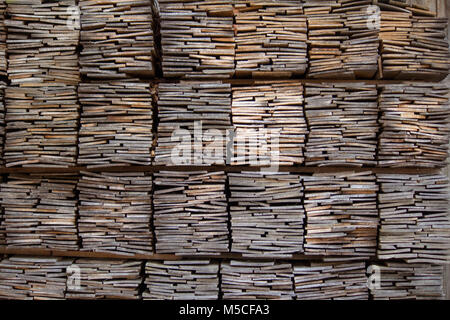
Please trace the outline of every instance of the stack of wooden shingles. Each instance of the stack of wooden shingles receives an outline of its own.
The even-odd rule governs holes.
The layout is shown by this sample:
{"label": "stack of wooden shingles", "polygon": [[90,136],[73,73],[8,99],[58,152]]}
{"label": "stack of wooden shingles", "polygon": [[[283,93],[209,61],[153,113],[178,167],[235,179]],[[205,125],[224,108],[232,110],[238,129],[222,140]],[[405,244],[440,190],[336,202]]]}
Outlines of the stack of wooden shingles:
{"label": "stack of wooden shingles", "polygon": [[169,261],[157,262],[147,261],[145,268],[145,282],[146,288],[143,294],[143,299],[160,300],[217,300],[219,296],[219,264],[208,260],[184,260],[180,261]]}
{"label": "stack of wooden shingles", "polygon": [[335,0],[331,1],[306,1],[304,5],[304,12],[307,17],[308,25],[309,61],[308,77],[315,78],[356,79],[354,78],[369,79],[374,77],[378,68],[378,49],[379,45],[378,34],[379,30],[371,21],[371,0],[362,1],[356,0]]}
{"label": "stack of wooden shingles", "polygon": [[308,131],[303,111],[303,86],[297,82],[281,81],[279,82],[263,83],[249,87],[241,87],[237,86],[233,88],[232,115],[235,136],[233,152],[231,159],[233,165],[284,165],[303,164],[304,160],[303,152],[306,136]]}
{"label": "stack of wooden shingles", "polygon": [[300,176],[295,174],[278,173],[243,172],[241,173],[228,173],[231,196],[229,200],[230,204],[231,224],[232,252],[242,253],[246,256],[266,256],[289,257],[293,254],[303,252],[303,232],[304,211],[302,203],[303,189]]}
{"label": "stack of wooden shingles", "polygon": [[304,204],[306,215],[305,253],[312,254],[339,256],[346,258],[356,257],[361,259],[375,256],[377,243],[378,212],[376,200],[378,188],[374,175],[369,172],[344,172],[332,174],[316,174],[304,177],[304,189],[305,197]]}
{"label": "stack of wooden shingles", "polygon": [[226,175],[222,172],[172,172],[162,171],[154,174],[155,189],[154,194],[154,226],[156,239],[156,252],[183,255],[193,255],[197,254],[212,255],[228,252],[229,240],[227,202],[225,191]]}
{"label": "stack of wooden shingles", "polygon": [[4,209],[4,217],[3,228],[5,229],[7,245],[11,247],[34,247],[67,250],[78,250],[78,241],[76,221],[77,205],[75,190],[77,181],[77,177],[69,174],[39,175],[14,174],[9,176],[7,182],[0,185],[0,194],[1,204]]}
{"label": "stack of wooden shingles", "polygon": [[312,262],[308,265],[302,264],[294,265],[293,269],[294,277],[294,288],[297,300],[345,300],[369,300],[368,292],[365,262],[343,263],[332,263]]}
{"label": "stack of wooden shingles", "polygon": [[235,48],[234,40],[232,0],[215,0],[199,1],[185,0],[181,1],[159,0],[160,12],[162,56],[162,67],[164,76],[191,79],[208,78],[221,79],[232,78],[235,66],[234,62]]}
{"label": "stack of wooden shingles", "polygon": [[7,72],[6,46],[6,36],[7,38],[6,27],[4,21],[5,20],[6,4],[6,0],[0,0],[0,76],[6,76]]}
{"label": "stack of wooden shingles", "polygon": [[300,0],[286,0],[282,1],[270,0],[234,0],[235,15],[236,73],[237,77],[257,77],[261,76],[282,77],[301,76],[305,73],[307,66],[307,23]]}
{"label": "stack of wooden shingles", "polygon": [[398,262],[389,262],[382,265],[371,265],[372,274],[369,274],[373,280],[370,284],[371,294],[374,300],[394,300],[398,299],[403,300],[407,299],[422,300],[440,300],[445,299],[444,284],[444,270],[443,266],[426,264],[410,264]]}
{"label": "stack of wooden shingles", "polygon": [[4,97],[6,85],[3,81],[0,80],[0,165],[4,165],[3,155],[5,136],[5,110]]}
{"label": "stack of wooden shingles", "polygon": [[378,254],[379,259],[403,259],[411,263],[449,263],[450,245],[450,220],[448,214],[448,177],[441,175],[432,175],[378,174],[378,181],[380,185],[379,205],[381,224],[379,237]]}
{"label": "stack of wooden shingles", "polygon": [[79,269],[80,282],[78,287],[76,282],[67,288],[66,298],[71,299],[125,299],[129,300],[140,299],[139,287],[142,282],[141,271],[142,265],[141,261],[83,259],[77,259],[74,264]]}
{"label": "stack of wooden shingles", "polygon": [[449,134],[448,119],[450,112],[450,106],[448,98],[448,87],[442,84],[422,83],[412,83],[408,84],[387,85],[383,86],[379,99],[379,106],[382,113],[380,122],[382,130],[380,136],[378,158],[380,167],[403,167],[407,166],[422,167],[440,167],[445,166],[448,153]]}
{"label": "stack of wooden shingles", "polygon": [[225,164],[226,154],[226,144],[227,130],[231,128],[231,85],[218,82],[182,82],[178,83],[163,83],[159,84],[158,101],[158,137],[155,155],[155,163],[161,165],[198,165]]}
{"label": "stack of wooden shingles", "polygon": [[435,13],[429,11],[425,8],[415,5],[410,7],[410,1],[404,2],[387,0],[377,3],[381,9],[380,16],[381,25],[379,37],[381,41],[380,55],[382,59],[383,79],[440,80],[444,79],[448,74],[450,63],[450,56],[446,28],[447,30],[447,18],[439,18],[433,17]]}
{"label": "stack of wooden shingles", "polygon": [[39,257],[14,256],[3,259],[0,263],[0,300],[6,299],[15,300],[61,300],[65,298],[67,278],[66,273],[67,268],[73,263],[73,259],[52,257]]}
{"label": "stack of wooden shingles", "polygon": [[8,29],[7,45],[8,61],[8,76],[11,84],[6,91],[6,127],[5,160],[7,166],[51,166],[66,167],[75,165],[77,149],[77,124],[79,116],[79,107],[77,102],[76,87],[79,81],[78,58],[76,51],[79,41],[79,28],[76,15],[76,0],[58,1],[38,0],[34,1],[18,0],[8,3],[7,10],[9,17],[5,22]]}
{"label": "stack of wooden shingles", "polygon": [[359,83],[340,83],[330,84],[322,83],[320,84],[309,84],[305,86],[305,112],[310,131],[308,137],[305,154],[306,158],[306,165],[323,166],[349,165],[354,166],[372,166],[376,164],[376,155],[378,124],[377,122],[378,116],[377,89],[375,85]]}
{"label": "stack of wooden shingles", "polygon": [[295,296],[293,288],[293,271],[291,263],[273,261],[267,262],[230,260],[232,261],[221,263],[221,277],[222,275],[221,289],[223,293],[223,299],[228,300],[256,299],[261,300],[277,299],[288,300],[292,300]]}
{"label": "stack of wooden shingles", "polygon": [[153,252],[152,245],[152,234],[150,226],[152,209],[151,204],[152,178],[148,173],[95,173],[83,172],[78,184],[79,200],[79,215],[78,228],[82,243],[82,250],[102,252],[113,252],[125,254],[148,254]]}

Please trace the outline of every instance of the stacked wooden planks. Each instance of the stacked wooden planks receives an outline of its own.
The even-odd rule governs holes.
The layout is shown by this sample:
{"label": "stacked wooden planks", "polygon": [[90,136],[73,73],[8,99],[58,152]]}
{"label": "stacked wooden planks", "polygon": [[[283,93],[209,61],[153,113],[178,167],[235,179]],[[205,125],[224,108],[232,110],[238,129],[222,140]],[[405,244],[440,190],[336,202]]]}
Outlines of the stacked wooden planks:
{"label": "stacked wooden planks", "polygon": [[81,12],[81,43],[82,47],[80,58],[81,73],[89,78],[100,79],[122,79],[132,76],[151,77],[155,76],[155,59],[156,55],[153,30],[153,17],[152,0],[108,0],[102,1],[80,0],[79,4]]}
{"label": "stacked wooden planks", "polygon": [[6,0],[0,0],[0,76],[6,76],[7,72],[6,46],[7,31],[6,28],[4,21],[6,16],[5,14],[6,10]]}
{"label": "stacked wooden planks", "polygon": [[304,211],[302,203],[303,189],[300,176],[295,174],[271,172],[241,172],[241,173],[228,173],[230,191],[231,195],[229,200],[231,223],[232,252],[241,253],[245,256],[291,257],[293,253],[303,253]]}
{"label": "stacked wooden planks", "polygon": [[294,288],[297,300],[368,300],[369,296],[367,285],[365,262],[343,263],[312,262],[305,264],[297,264],[293,266],[294,280]]}
{"label": "stacked wooden planks", "polygon": [[303,13],[301,1],[286,0],[282,1],[270,0],[234,0],[235,18],[235,39],[236,47],[236,77],[259,77],[263,76],[278,77],[304,76],[307,66],[307,21]]}
{"label": "stacked wooden planks", "polygon": [[385,264],[374,264],[369,267],[373,281],[370,287],[370,291],[374,300],[441,300],[445,299],[444,284],[444,266],[425,264],[411,264],[399,262],[389,262]]}
{"label": "stacked wooden planks", "polygon": [[234,74],[235,62],[234,64],[235,49],[233,23],[233,13],[232,0],[212,0],[202,1],[184,0],[175,2],[170,0],[159,0],[160,12],[162,59],[162,68],[164,77],[173,77],[189,79],[222,79],[231,78]]}
{"label": "stacked wooden planks", "polygon": [[131,300],[140,299],[139,287],[142,282],[142,278],[140,274],[142,266],[142,261],[88,259],[80,258],[75,261],[74,265],[79,268],[80,283],[78,287],[76,282],[71,286],[67,288],[66,299],[88,300],[98,299]]}
{"label": "stacked wooden planks", "polygon": [[375,177],[371,172],[343,172],[339,173],[318,173],[311,176],[303,176],[305,197],[304,204],[306,215],[306,232],[304,245],[306,254],[315,255],[331,255],[340,256],[344,259],[354,257],[365,259],[375,256],[377,243],[378,212],[376,199],[378,188]]}
{"label": "stacked wooden planks", "polygon": [[153,121],[152,96],[149,83],[134,81],[117,80],[117,81],[81,83],[79,87],[78,94],[82,110],[81,115],[81,125],[79,135],[79,151],[78,164],[90,167],[120,165],[151,165],[151,149],[153,141],[152,129]]}
{"label": "stacked wooden planks", "polygon": [[381,167],[440,167],[445,166],[448,155],[448,147],[450,130],[448,126],[449,122],[450,107],[448,96],[448,89],[444,84],[422,83],[406,83],[408,84],[384,85],[379,98],[379,106],[381,113],[381,133],[379,139],[378,162]]}
{"label": "stacked wooden planks", "polygon": [[3,81],[0,81],[0,165],[4,165],[3,154],[5,138],[5,110],[4,97],[6,85]]}
{"label": "stacked wooden planks", "polygon": [[150,261],[146,262],[145,269],[145,282],[146,288],[142,295],[144,299],[155,300],[218,300],[219,296],[219,263],[208,260],[182,260],[180,261],[160,261],[162,262]]}
{"label": "stacked wooden planks", "polygon": [[279,262],[273,261],[265,262],[230,260],[232,261],[222,262],[220,271],[222,279],[221,288],[223,295],[223,299],[228,300],[251,300],[255,299],[260,300],[291,300],[294,298],[293,283],[293,273],[292,264],[285,262]]}
{"label": "stacked wooden planks", "polygon": [[305,155],[306,159],[306,165],[313,166],[371,166],[376,165],[376,155],[378,123],[377,89],[375,85],[360,83],[320,83],[305,85],[305,112],[310,132],[307,139]]}
{"label": "stacked wooden planks", "polygon": [[204,171],[196,172],[177,172],[161,171],[154,174],[155,189],[153,198],[154,208],[154,227],[156,239],[156,252],[183,255],[194,255],[198,254],[215,255],[228,251],[229,241],[227,202],[225,191],[226,175],[222,172],[208,172]]}
{"label": "stacked wooden planks", "polygon": [[0,191],[1,205],[4,209],[4,218],[3,227],[6,233],[6,244],[10,247],[44,248],[66,250],[78,250],[77,226],[76,222],[77,210],[76,189],[77,177],[70,174],[48,174],[44,175],[30,174],[11,174],[5,182],[1,184]]}
{"label": "stacked wooden planks", "polygon": [[411,263],[449,263],[450,223],[448,212],[448,192],[449,182],[447,176],[436,174],[407,175],[403,174],[378,174],[377,178],[380,185],[379,201],[380,221],[381,226],[379,233],[378,255],[379,259],[403,259]]}
{"label": "stacked wooden planks", "polygon": [[161,83],[158,89],[158,136],[155,154],[155,165],[209,165],[213,164],[224,165],[226,158],[226,144],[227,130],[231,129],[231,85],[220,82],[189,82]]}
{"label": "stacked wooden planks", "polygon": [[101,173],[82,172],[77,189],[79,193],[79,213],[78,228],[82,243],[82,250],[101,252],[111,252],[127,254],[151,254],[153,241],[152,232],[150,227],[152,212],[151,194],[152,190],[152,178],[150,174],[141,172]]}
{"label": "stacked wooden planks", "polygon": [[0,300],[62,300],[65,298],[66,286],[66,269],[73,263],[73,259],[51,257],[11,256],[0,261]]}
{"label": "stacked wooden planks", "polygon": [[308,131],[303,110],[303,87],[301,83],[288,81],[273,81],[242,87],[238,86],[233,87],[232,110],[232,119],[235,137],[233,153],[231,160],[232,165],[283,165],[304,164],[303,149]]}

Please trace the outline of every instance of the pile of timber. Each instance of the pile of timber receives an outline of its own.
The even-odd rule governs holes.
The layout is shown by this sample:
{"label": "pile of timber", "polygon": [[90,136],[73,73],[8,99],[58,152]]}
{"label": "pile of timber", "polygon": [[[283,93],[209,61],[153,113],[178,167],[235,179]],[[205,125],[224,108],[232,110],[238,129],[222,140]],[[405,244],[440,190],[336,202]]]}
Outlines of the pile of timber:
{"label": "pile of timber", "polygon": [[231,123],[231,85],[219,82],[181,82],[177,83],[160,83],[158,94],[158,136],[155,154],[155,165],[209,165],[214,164],[221,165],[225,164],[226,154],[226,143],[227,130],[232,128]]}
{"label": "pile of timber", "polygon": [[308,137],[305,154],[306,160],[306,165],[315,166],[371,166],[376,165],[376,155],[378,124],[377,122],[378,116],[377,89],[375,85],[359,83],[337,83],[333,84],[320,83],[305,85],[305,112],[310,131]]}
{"label": "pile of timber", "polygon": [[79,135],[79,151],[78,164],[90,167],[118,165],[151,165],[152,129],[153,125],[152,114],[152,96],[149,83],[133,81],[122,81],[99,82],[83,83],[79,85],[78,95],[81,106],[81,125]]}
{"label": "pile of timber", "polygon": [[293,271],[291,263],[286,263],[273,261],[267,262],[230,260],[232,261],[221,262],[221,290],[223,294],[223,299],[228,300],[251,300],[255,299],[260,300],[292,300],[295,295],[293,289]]}
{"label": "pile of timber", "polygon": [[449,125],[450,106],[448,96],[448,87],[443,84],[421,83],[409,83],[407,84],[387,85],[383,86],[379,99],[379,106],[381,113],[381,130],[378,155],[379,165],[383,167],[403,167],[407,166],[420,167],[445,167],[448,154],[449,133],[450,133]]}
{"label": "pile of timber", "polygon": [[369,79],[374,77],[378,69],[378,51],[379,43],[378,36],[379,30],[371,25],[370,5],[373,1],[341,0],[332,1],[309,1],[304,4],[304,13],[307,17],[308,25],[309,61],[308,77],[312,78]]}
{"label": "pile of timber", "polygon": [[215,0],[201,1],[185,0],[181,1],[159,0],[160,12],[162,59],[162,68],[164,77],[174,77],[190,79],[210,78],[221,79],[231,78],[234,73],[235,65],[234,61],[235,51],[232,0]]}
{"label": "pile of timber", "polygon": [[152,211],[151,195],[152,189],[152,178],[150,174],[141,172],[134,173],[130,172],[116,173],[98,173],[82,172],[77,189],[79,193],[79,215],[78,228],[82,243],[82,250],[100,252],[112,252],[126,254],[152,254],[152,234],[150,226]]}
{"label": "pile of timber", "polygon": [[76,0],[53,1],[47,0],[16,0],[8,2],[7,11],[9,18],[5,20],[8,32],[7,37],[8,69],[8,76],[12,85],[17,85],[25,87],[55,85],[55,83],[71,85],[76,85],[80,81],[78,62],[77,47],[79,43],[80,33],[77,12]]}
{"label": "pile of timber", "polygon": [[304,203],[306,218],[305,253],[312,255],[316,254],[340,256],[344,258],[358,257],[364,259],[375,256],[377,244],[378,213],[376,200],[378,188],[375,177],[371,172],[343,172],[331,174],[333,173],[318,174],[303,177],[305,198]]}
{"label": "pile of timber", "polygon": [[0,261],[0,300],[61,300],[65,298],[66,286],[67,281],[66,272],[67,268],[73,263],[73,259],[69,259],[54,257],[11,256]]}
{"label": "pile of timber", "polygon": [[102,1],[80,0],[81,20],[81,31],[80,42],[82,46],[80,57],[81,73],[89,78],[104,79],[122,79],[131,76],[153,77],[155,73],[155,50],[153,28],[153,17],[152,0],[108,0]]}
{"label": "pile of timber", "polygon": [[4,99],[6,84],[2,81],[0,81],[0,165],[4,165],[3,155],[5,138],[5,108]]}
{"label": "pile of timber", "polygon": [[300,164],[304,163],[303,149],[308,131],[303,111],[303,88],[302,83],[286,81],[263,83],[249,87],[233,87],[232,110],[232,120],[235,132],[234,153],[231,159],[232,164],[237,165],[249,164],[254,165],[287,165]]}
{"label": "pile of timber", "polygon": [[308,264],[299,264],[293,266],[294,280],[294,288],[297,300],[368,300],[369,296],[367,285],[365,262],[343,263],[334,263],[312,262]]}
{"label": "pile of timber", "polygon": [[164,261],[158,262],[148,261],[145,266],[145,282],[146,288],[142,295],[144,299],[155,300],[218,300],[219,294],[219,263],[208,260],[183,260],[179,261]]}
{"label": "pile of timber", "polygon": [[449,182],[447,177],[443,175],[432,175],[378,174],[377,178],[380,185],[380,192],[378,196],[381,227],[379,231],[378,259],[403,259],[410,263],[433,263],[440,264],[449,262],[450,226],[450,222],[448,214],[448,192]]}
{"label": "pile of timber", "polygon": [[44,176],[31,174],[11,174],[6,181],[0,185],[0,197],[1,205],[4,209],[4,216],[3,227],[6,233],[6,240],[8,247],[44,248],[66,250],[78,250],[78,241],[76,220],[77,212],[76,187],[77,177],[69,174],[48,174]]}
{"label": "pile of timber", "polygon": [[[4,224],[4,208],[1,204],[1,196],[0,198],[0,247],[6,245],[6,232]],[[0,188],[3,182],[3,177],[0,177]],[[1,260],[1,256],[0,254],[0,258]],[[0,191],[1,193],[1,188]]]}
{"label": "pile of timber", "polygon": [[226,175],[222,172],[174,172],[162,171],[154,174],[154,225],[156,240],[156,252],[181,255],[192,255],[199,254],[216,255],[228,251],[229,241],[227,202],[225,190]]}
{"label": "pile of timber", "polygon": [[271,0],[234,0],[235,17],[236,69],[236,77],[259,77],[263,76],[282,77],[302,76],[305,72],[307,67],[307,21],[303,13],[303,8],[300,1],[285,0],[281,1]]}
{"label": "pile of timber", "polygon": [[6,6],[6,0],[0,0],[0,76],[6,76],[7,74],[7,69],[6,48],[6,44],[7,32],[6,27],[4,22],[5,18]]}
{"label": "pile of timber", "polygon": [[129,300],[133,300],[140,299],[139,288],[142,282],[142,278],[140,274],[142,266],[142,261],[120,260],[82,259],[75,260],[74,265],[79,268],[80,281],[78,287],[76,282],[67,288],[66,299],[86,300],[101,299],[112,299],[116,300],[120,299]]}
{"label": "pile of timber", "polygon": [[390,262],[380,265],[371,265],[368,270],[373,272],[368,274],[374,278],[370,285],[370,291],[374,300],[404,300],[408,299],[415,300],[441,300],[445,299],[444,284],[444,266],[425,264],[410,264],[399,262]]}
{"label": "pile of timber", "polygon": [[300,175],[285,173],[246,172],[228,174],[231,196],[229,200],[231,221],[232,252],[241,253],[245,256],[260,256],[291,257],[293,253],[303,253],[304,217],[304,211],[302,203],[303,189]]}

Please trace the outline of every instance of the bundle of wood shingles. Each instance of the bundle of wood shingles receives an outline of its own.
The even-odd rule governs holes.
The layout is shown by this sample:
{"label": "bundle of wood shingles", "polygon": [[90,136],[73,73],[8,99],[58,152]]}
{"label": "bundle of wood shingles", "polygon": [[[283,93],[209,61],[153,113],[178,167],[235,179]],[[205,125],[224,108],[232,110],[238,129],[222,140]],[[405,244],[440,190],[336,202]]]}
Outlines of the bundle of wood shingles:
{"label": "bundle of wood shingles", "polygon": [[152,0],[110,0],[102,1],[80,0],[79,4],[81,11],[81,43],[82,47],[80,58],[81,73],[89,78],[102,79],[121,79],[133,76],[153,77],[155,73],[155,52],[153,28],[153,19]]}
{"label": "bundle of wood shingles", "polygon": [[48,174],[44,175],[30,174],[12,174],[0,187],[0,197],[1,205],[4,210],[4,216],[3,227],[6,233],[6,242],[9,247],[23,247],[44,248],[66,250],[78,250],[78,241],[76,220],[77,210],[76,187],[77,177],[70,174]]}
{"label": "bundle of wood shingles", "polygon": [[6,85],[3,81],[0,81],[0,165],[4,165],[3,156],[4,145],[5,137],[5,110],[4,97]]}
{"label": "bundle of wood shingles", "polygon": [[301,1],[249,0],[234,0],[235,18],[235,32],[236,54],[235,58],[236,77],[257,77],[261,76],[282,77],[301,76],[305,73],[307,66],[307,21],[304,15]]}
{"label": "bundle of wood shingles", "polygon": [[378,174],[377,178],[380,185],[379,201],[380,219],[381,226],[379,232],[378,257],[382,259],[403,259],[411,263],[448,263],[450,251],[450,223],[448,215],[448,177],[441,175],[434,175]]}
{"label": "bundle of wood shingles", "polygon": [[160,12],[162,59],[162,68],[164,77],[174,77],[190,79],[209,78],[222,79],[231,78],[234,73],[235,65],[234,61],[235,49],[233,23],[233,11],[232,0],[215,0],[199,1],[185,0],[181,1],[159,0]]}
{"label": "bundle of wood shingles", "polygon": [[186,165],[193,164],[198,165],[225,164],[226,154],[226,142],[227,130],[232,128],[231,123],[231,85],[219,82],[181,82],[179,83],[163,83],[159,84],[158,101],[158,136],[155,154],[155,164],[160,165]]}
{"label": "bundle of wood shingles", "polygon": [[182,260],[180,261],[163,261],[159,262],[153,261],[148,261],[145,266],[145,282],[146,288],[142,296],[144,299],[159,300],[217,300],[219,296],[219,263],[208,260]]}
{"label": "bundle of wood shingles", "polygon": [[297,82],[282,81],[268,83],[256,84],[249,87],[233,86],[232,113],[232,121],[234,129],[234,143],[233,154],[230,158],[232,164],[237,165],[283,165],[304,164],[303,149],[308,131],[303,111],[303,86]]}
{"label": "bundle of wood shingles", "polygon": [[198,254],[209,255],[216,255],[228,251],[229,241],[227,202],[225,191],[226,175],[222,172],[174,172],[162,171],[154,174],[154,181],[155,187],[153,199],[154,207],[154,229],[156,240],[156,252],[183,255],[194,255]]}
{"label": "bundle of wood shingles", "polygon": [[309,84],[305,86],[305,112],[310,132],[306,144],[306,165],[319,166],[372,166],[376,164],[376,155],[378,123],[377,87],[373,85],[358,83],[337,83],[331,84],[321,83],[319,84]]}
{"label": "bundle of wood shingles", "polygon": [[152,246],[151,215],[152,211],[151,204],[152,178],[150,174],[129,172],[117,173],[97,173],[83,172],[78,184],[79,200],[79,213],[78,228],[82,243],[82,250],[101,252],[112,252],[128,254],[149,254],[153,252]]}
{"label": "bundle of wood shingles", "polygon": [[304,211],[302,203],[303,189],[300,176],[295,174],[281,173],[241,172],[243,173],[228,173],[231,196],[229,200],[231,221],[232,252],[241,253],[245,256],[265,256],[288,257],[295,253],[303,253]]}
{"label": "bundle of wood shingles", "polygon": [[373,282],[370,283],[370,291],[374,300],[404,300],[408,299],[419,300],[440,300],[445,299],[444,285],[443,281],[444,266],[425,264],[411,264],[399,262],[387,262],[389,263],[372,265],[368,268],[373,272],[368,274],[373,277]]}
{"label": "bundle of wood shingles", "polygon": [[4,158],[7,166],[51,166],[66,167],[76,165],[77,123],[79,116],[76,87],[79,81],[77,46],[79,42],[79,26],[75,23],[69,25],[69,21],[76,20],[71,11],[77,9],[75,0],[57,1],[38,0],[32,1],[18,0],[8,4],[7,10],[9,17],[5,22],[8,29],[7,42],[8,64],[8,76],[11,84],[6,91],[6,137]]}
{"label": "bundle of wood shingles", "polygon": [[5,20],[6,4],[6,0],[0,0],[0,76],[6,76],[7,72],[6,46],[6,39],[7,35],[6,28],[4,21]]}
{"label": "bundle of wood shingles", "polygon": [[379,146],[378,155],[379,165],[383,167],[405,167],[409,166],[420,167],[440,167],[445,166],[448,155],[450,106],[448,98],[448,87],[443,84],[421,83],[409,83],[405,84],[387,85],[383,86],[379,98],[379,108],[381,112],[381,133],[379,139]]}

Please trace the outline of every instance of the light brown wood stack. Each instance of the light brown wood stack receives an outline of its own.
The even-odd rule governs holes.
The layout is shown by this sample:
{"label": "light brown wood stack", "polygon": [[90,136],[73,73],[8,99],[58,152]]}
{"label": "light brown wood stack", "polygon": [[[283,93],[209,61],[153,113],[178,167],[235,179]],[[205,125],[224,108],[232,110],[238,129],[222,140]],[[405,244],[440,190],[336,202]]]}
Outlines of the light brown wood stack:
{"label": "light brown wood stack", "polygon": [[81,114],[81,126],[79,136],[79,151],[78,164],[90,167],[120,165],[151,165],[152,130],[153,122],[152,97],[149,83],[119,80],[119,81],[83,83],[79,86],[78,95],[82,109]]}
{"label": "light brown wood stack", "polygon": [[304,204],[306,215],[305,253],[312,255],[330,255],[341,256],[344,261],[346,257],[358,257],[366,259],[375,256],[377,243],[378,212],[376,200],[378,188],[376,184],[375,177],[371,172],[343,172],[334,174],[328,173],[318,174],[303,177],[305,197]]}
{"label": "light brown wood stack", "polygon": [[219,294],[219,263],[208,260],[183,260],[181,261],[160,261],[162,262],[150,261],[146,262],[145,269],[145,282],[146,288],[142,295],[144,299],[153,300],[218,300]]}
{"label": "light brown wood stack", "polygon": [[227,130],[232,128],[231,121],[231,85],[219,82],[182,82],[178,83],[160,83],[158,90],[158,136],[154,162],[158,165],[207,165],[216,164],[221,165],[225,164],[226,154],[226,144]]}
{"label": "light brown wood stack", "polygon": [[12,256],[0,261],[0,300],[62,300],[65,298],[66,286],[66,270],[72,264],[73,260],[68,258],[48,257]]}
{"label": "light brown wood stack", "polygon": [[306,136],[308,131],[303,110],[303,87],[301,83],[288,81],[278,81],[269,83],[261,82],[260,84],[249,87],[233,87],[232,112],[232,120],[235,132],[234,153],[231,158],[232,165],[265,165],[269,164],[284,165],[302,164],[304,160],[303,152]]}
{"label": "light brown wood stack", "polygon": [[70,174],[39,175],[35,174],[11,174],[6,182],[0,185],[1,204],[4,209],[4,228],[6,232],[6,240],[8,247],[44,248],[66,250],[77,250],[78,246],[77,225],[76,226],[77,204],[75,190],[77,181],[77,177]]}
{"label": "light brown wood stack", "polygon": [[305,72],[307,67],[307,21],[300,1],[250,0],[233,0],[235,12],[236,73],[237,77],[259,77],[263,76],[280,77],[302,76]]}
{"label": "light brown wood stack", "polygon": [[152,244],[152,234],[150,226],[152,211],[151,203],[152,177],[146,173],[134,173],[130,172],[114,173],[97,173],[83,172],[77,188],[79,195],[79,215],[78,228],[82,243],[82,250],[101,252],[112,252],[126,254],[149,254],[153,253]]}
{"label": "light brown wood stack", "polygon": [[377,89],[375,85],[360,83],[337,83],[333,84],[321,83],[319,84],[309,84],[305,86],[305,112],[310,132],[306,144],[306,165],[315,166],[371,166],[376,165],[376,155],[378,124],[377,122],[378,116]]}
{"label": "light brown wood stack", "polygon": [[174,77],[190,79],[209,78],[224,79],[233,77],[235,65],[234,60],[235,53],[232,0],[214,0],[200,1],[184,0],[175,2],[170,0],[159,0],[160,11],[162,57],[162,66],[164,77]]}
{"label": "light brown wood stack", "polygon": [[224,300],[273,300],[291,300],[294,298],[293,283],[293,271],[291,263],[270,261],[271,262],[246,261],[233,260],[221,263],[221,273],[222,279],[221,288]]}
{"label": "light brown wood stack", "polygon": [[82,48],[80,56],[81,73],[89,78],[102,79],[121,79],[131,76],[153,77],[155,73],[155,49],[153,29],[153,13],[151,0],[108,0],[102,1],[80,0],[81,18],[81,42]]}
{"label": "light brown wood stack", "polygon": [[0,0],[0,76],[6,76],[7,74],[7,69],[6,48],[6,40],[7,36],[6,27],[4,22],[5,18],[6,6],[6,0]]}
{"label": "light brown wood stack", "polygon": [[312,262],[308,264],[298,264],[293,266],[294,280],[294,288],[297,300],[368,300],[369,296],[368,292],[365,262],[343,263],[334,263]]}
{"label": "light brown wood stack", "polygon": [[375,280],[370,291],[374,300],[441,300],[445,299],[444,284],[444,270],[443,266],[439,266],[427,264],[410,264],[398,262],[387,262],[389,263],[372,265],[368,268],[374,270],[373,276]]}
{"label": "light brown wood stack", "polygon": [[222,172],[174,172],[162,171],[154,174],[155,189],[154,194],[154,225],[156,240],[156,252],[183,255],[193,255],[197,254],[210,255],[217,255],[224,252],[228,252],[229,240],[227,202],[225,190],[226,175]]}
{"label": "light brown wood stack", "polygon": [[80,287],[67,288],[66,299],[89,300],[105,299],[124,300],[133,300],[140,299],[139,288],[142,282],[142,278],[140,274],[142,266],[142,261],[87,259],[82,258],[75,261],[75,266],[79,267],[81,279],[80,280]]}
{"label": "light brown wood stack", "polygon": [[383,167],[440,167],[445,166],[448,153],[449,134],[450,130],[448,126],[449,122],[450,108],[448,97],[448,89],[444,84],[421,83],[383,85],[379,100],[379,106],[381,113],[381,130],[378,155],[379,165]]}
{"label": "light brown wood stack", "polygon": [[289,257],[294,254],[303,252],[304,216],[304,211],[302,203],[303,189],[300,176],[295,174],[281,173],[241,172],[243,173],[228,173],[231,196],[229,200],[231,221],[232,252],[241,253],[245,256],[260,256]]}
{"label": "light brown wood stack", "polygon": [[447,177],[443,175],[432,175],[378,174],[378,183],[380,184],[379,205],[381,224],[379,232],[378,257],[382,259],[403,259],[411,263],[432,263],[441,264],[449,262],[450,226],[450,222],[448,214],[448,192],[449,182]]}

